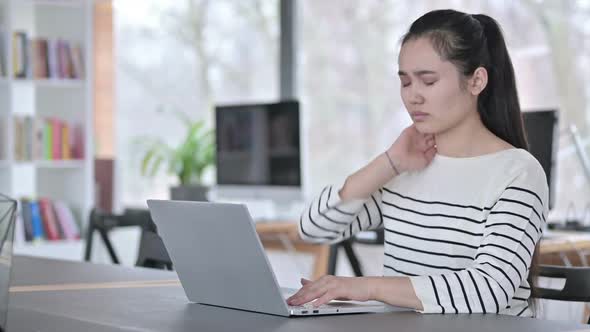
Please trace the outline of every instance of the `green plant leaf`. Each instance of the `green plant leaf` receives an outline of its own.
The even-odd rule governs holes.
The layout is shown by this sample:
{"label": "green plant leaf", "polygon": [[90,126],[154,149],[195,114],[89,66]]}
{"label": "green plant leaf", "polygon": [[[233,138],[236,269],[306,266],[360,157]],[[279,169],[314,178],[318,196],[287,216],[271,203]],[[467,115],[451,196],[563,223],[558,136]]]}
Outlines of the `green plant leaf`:
{"label": "green plant leaf", "polygon": [[164,157],[161,155],[159,155],[155,160],[152,165],[152,168],[150,174],[151,177],[154,177],[157,172],[158,171],[161,164],[164,160]]}
{"label": "green plant leaf", "polygon": [[[167,163],[167,172],[176,176],[181,184],[200,183],[205,169],[215,163],[215,143],[214,130],[206,129],[204,120],[191,120],[184,112],[174,111],[175,116],[183,123],[187,125],[187,132],[178,145],[170,146],[159,140],[152,141],[148,144],[141,165],[142,175],[147,175],[154,176],[160,168],[162,164]],[[146,138],[145,142],[151,141]]]}
{"label": "green plant leaf", "polygon": [[153,140],[150,142],[148,142],[149,146],[142,160],[141,165],[141,175],[153,177],[158,170],[162,161],[169,152],[170,149],[167,144],[160,140]]}
{"label": "green plant leaf", "polygon": [[154,156],[157,152],[157,150],[153,148],[152,148],[148,150],[142,160],[141,165],[141,173],[144,177],[145,176],[148,174],[147,170],[149,167],[151,161]]}

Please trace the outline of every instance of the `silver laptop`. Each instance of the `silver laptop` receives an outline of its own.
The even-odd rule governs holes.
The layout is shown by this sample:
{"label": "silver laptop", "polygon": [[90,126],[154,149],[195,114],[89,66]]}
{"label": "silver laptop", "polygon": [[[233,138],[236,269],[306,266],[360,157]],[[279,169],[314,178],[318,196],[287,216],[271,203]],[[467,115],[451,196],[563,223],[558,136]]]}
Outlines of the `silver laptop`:
{"label": "silver laptop", "polygon": [[315,309],[309,305],[299,306],[288,306],[285,300],[297,290],[290,289],[280,289],[262,245],[257,235],[252,219],[245,205],[221,203],[155,200],[147,201],[153,219],[167,249],[188,299],[197,303],[251,311],[286,316],[319,315],[392,311],[409,309],[391,307],[376,301],[364,302],[342,301],[334,301]]}

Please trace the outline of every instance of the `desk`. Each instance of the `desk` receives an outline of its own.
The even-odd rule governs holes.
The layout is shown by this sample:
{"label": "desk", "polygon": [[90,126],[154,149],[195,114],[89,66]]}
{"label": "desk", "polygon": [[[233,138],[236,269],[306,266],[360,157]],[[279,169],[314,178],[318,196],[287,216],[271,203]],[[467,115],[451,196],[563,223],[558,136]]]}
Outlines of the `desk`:
{"label": "desk", "polygon": [[590,250],[590,234],[582,232],[562,231],[547,231],[544,238],[541,240],[539,249],[541,262],[542,264],[559,265],[564,265],[583,266],[587,265],[586,253]]}
{"label": "desk", "polygon": [[548,231],[547,233],[548,237],[542,239],[540,246],[540,254],[549,254],[575,250],[586,250],[590,249],[590,234],[581,232],[555,231]]}
{"label": "desk", "polygon": [[265,249],[270,250],[282,250],[289,249],[289,245],[293,247],[292,249],[298,252],[310,253],[314,255],[314,264],[312,272],[312,279],[317,279],[322,276],[328,274],[328,266],[330,251],[330,246],[321,244],[312,244],[303,242],[299,236],[298,231],[298,225],[290,222],[262,222],[256,224],[256,230]]}
{"label": "desk", "polygon": [[[161,332],[196,331],[324,331],[328,332],[367,331],[419,331],[456,332],[469,331],[494,332],[498,331],[539,332],[569,331],[585,327],[572,322],[547,321],[498,315],[424,315],[413,312],[294,318],[287,318],[187,303],[183,290],[179,285],[166,284],[159,287],[102,289],[91,289],[60,291],[13,292],[10,296],[10,308],[8,320],[9,331],[157,331]],[[15,256],[13,274],[14,286],[52,285],[67,282],[81,283],[173,280],[177,277],[174,272],[117,266],[97,265]]]}

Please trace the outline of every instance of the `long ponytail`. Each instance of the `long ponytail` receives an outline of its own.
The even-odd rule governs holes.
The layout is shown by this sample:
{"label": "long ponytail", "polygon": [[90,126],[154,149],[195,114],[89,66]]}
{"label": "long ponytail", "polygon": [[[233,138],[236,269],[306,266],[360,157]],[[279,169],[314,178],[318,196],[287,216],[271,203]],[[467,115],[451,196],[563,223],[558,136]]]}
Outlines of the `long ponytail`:
{"label": "long ponytail", "polygon": [[485,126],[496,135],[518,148],[529,149],[524,129],[513,67],[500,26],[493,18],[483,14],[472,15],[482,26],[484,39],[483,52],[487,52],[489,61],[485,67],[488,72],[488,84],[478,98],[478,111]]}

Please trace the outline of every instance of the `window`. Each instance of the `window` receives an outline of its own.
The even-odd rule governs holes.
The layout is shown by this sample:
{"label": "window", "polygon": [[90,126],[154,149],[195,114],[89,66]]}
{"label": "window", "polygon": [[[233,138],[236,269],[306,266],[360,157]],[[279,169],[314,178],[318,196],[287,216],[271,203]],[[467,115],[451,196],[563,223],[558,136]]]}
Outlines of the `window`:
{"label": "window", "polygon": [[[275,100],[278,96],[278,1],[259,0],[237,1],[226,0],[200,1],[119,0],[115,2],[116,72],[116,113],[118,192],[121,196],[116,200],[124,205],[145,204],[145,198],[168,198],[168,187],[177,183],[175,177],[163,176],[164,171],[152,179],[140,175],[140,167],[145,137],[161,139],[170,144],[177,144],[184,137],[184,125],[171,112],[181,112],[194,119],[203,119],[212,125],[213,119],[212,104]],[[213,183],[213,174],[206,174],[206,182]]]}

